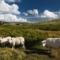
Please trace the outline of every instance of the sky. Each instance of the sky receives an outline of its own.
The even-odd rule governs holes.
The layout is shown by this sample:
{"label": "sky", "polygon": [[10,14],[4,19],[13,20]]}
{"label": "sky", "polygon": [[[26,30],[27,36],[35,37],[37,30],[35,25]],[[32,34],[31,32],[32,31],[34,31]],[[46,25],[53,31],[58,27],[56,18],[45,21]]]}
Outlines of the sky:
{"label": "sky", "polygon": [[11,22],[32,22],[30,23],[35,22],[39,22],[45,20],[49,20],[56,19],[60,18],[60,0],[0,0],[0,21]]}

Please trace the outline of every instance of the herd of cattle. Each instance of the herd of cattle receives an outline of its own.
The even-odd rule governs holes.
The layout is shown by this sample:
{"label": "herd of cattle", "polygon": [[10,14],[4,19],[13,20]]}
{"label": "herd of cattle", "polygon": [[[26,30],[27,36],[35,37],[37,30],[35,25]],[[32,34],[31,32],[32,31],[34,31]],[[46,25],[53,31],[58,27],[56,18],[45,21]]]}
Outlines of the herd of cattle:
{"label": "herd of cattle", "polygon": [[[25,41],[24,37],[11,37],[9,36],[4,38],[0,37],[0,44],[3,46],[5,46],[6,43],[10,43],[8,44],[12,45],[12,50],[15,46],[16,45],[22,44],[23,48],[25,48]],[[60,47],[60,38],[48,38],[45,40],[41,41],[42,46],[44,47],[44,46],[48,47],[48,53],[50,48],[59,49]]]}
{"label": "herd of cattle", "polygon": [[24,49],[25,45],[25,41],[24,37],[11,37],[9,36],[4,38],[0,37],[0,43],[2,46],[6,46],[4,45],[8,43],[11,45],[12,45],[12,50],[15,46],[16,45],[22,44]]}

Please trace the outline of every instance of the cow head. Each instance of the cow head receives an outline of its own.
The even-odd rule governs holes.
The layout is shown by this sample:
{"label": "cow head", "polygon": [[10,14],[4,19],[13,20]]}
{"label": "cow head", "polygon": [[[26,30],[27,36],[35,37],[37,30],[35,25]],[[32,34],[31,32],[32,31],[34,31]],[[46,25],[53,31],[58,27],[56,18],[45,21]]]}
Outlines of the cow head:
{"label": "cow head", "polygon": [[43,47],[47,46],[46,45],[46,40],[42,40],[44,41],[41,41]]}

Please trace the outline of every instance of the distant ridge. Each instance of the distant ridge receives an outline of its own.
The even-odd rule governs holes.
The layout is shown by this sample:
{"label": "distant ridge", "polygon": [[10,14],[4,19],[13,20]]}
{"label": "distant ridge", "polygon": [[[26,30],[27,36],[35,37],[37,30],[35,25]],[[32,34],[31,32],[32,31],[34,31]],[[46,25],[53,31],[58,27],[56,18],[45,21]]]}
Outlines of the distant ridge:
{"label": "distant ridge", "polygon": [[8,22],[0,21],[0,25],[10,24],[11,25],[22,25],[20,24],[25,25],[31,24],[36,25],[44,25],[48,24],[46,25],[51,24],[51,25],[55,24],[53,25],[60,24],[60,19],[54,19],[52,20],[46,20],[39,22],[34,23],[24,22]]}
{"label": "distant ridge", "polygon": [[7,25],[5,24],[12,25],[19,25],[24,24],[22,25],[30,24],[27,22],[10,22],[0,21],[0,25]]}
{"label": "distant ridge", "polygon": [[52,20],[47,20],[35,23],[36,24],[40,25],[49,24],[60,24],[60,19],[56,19]]}

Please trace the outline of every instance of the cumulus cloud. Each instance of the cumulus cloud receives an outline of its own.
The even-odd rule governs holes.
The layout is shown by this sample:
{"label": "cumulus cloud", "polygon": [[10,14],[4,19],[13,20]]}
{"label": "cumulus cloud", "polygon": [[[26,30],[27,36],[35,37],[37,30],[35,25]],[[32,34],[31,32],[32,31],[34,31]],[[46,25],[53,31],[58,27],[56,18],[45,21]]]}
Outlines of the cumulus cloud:
{"label": "cumulus cloud", "polygon": [[18,19],[16,15],[8,14],[1,14],[0,17],[0,21],[11,22],[28,22],[27,19],[19,18]]}
{"label": "cumulus cloud", "polygon": [[37,16],[39,12],[38,11],[37,9],[32,9],[34,10],[29,10],[27,11],[29,14]]}
{"label": "cumulus cloud", "polygon": [[43,14],[39,16],[42,18],[47,18],[54,19],[58,18],[58,15],[53,12],[49,11],[50,10],[46,10],[42,13]]}
{"label": "cumulus cloud", "polygon": [[26,16],[28,16],[28,13],[24,12],[22,13]]}
{"label": "cumulus cloud", "polygon": [[[45,19],[43,18],[53,19],[60,18],[57,16],[59,15],[54,12],[52,12],[48,10],[44,10],[44,12],[42,13],[39,12],[38,9],[34,9],[32,10],[31,10],[26,11],[30,14],[35,16],[35,18],[41,18]],[[58,13],[59,13],[59,12],[58,11]]]}
{"label": "cumulus cloud", "polygon": [[23,0],[4,0],[7,2],[21,2]]}
{"label": "cumulus cloud", "polygon": [[11,8],[11,13],[20,14],[19,10],[18,12],[19,7],[15,4],[11,5],[11,6],[10,10]]}
{"label": "cumulus cloud", "polygon": [[[60,11],[54,12],[47,10],[42,11],[44,12],[39,12],[38,9],[34,9],[32,10],[28,10],[27,13],[31,15],[27,15],[29,16],[25,18],[33,19],[36,20],[34,19],[40,20],[44,20],[48,19],[49,20],[56,19],[60,18]],[[25,14],[25,13],[24,12],[24,14]]]}
{"label": "cumulus cloud", "polygon": [[18,5],[14,4],[10,5],[9,4],[4,1],[6,0],[0,0],[0,21],[11,22],[27,22],[27,19],[19,18],[18,19],[17,14],[20,14],[20,11],[17,10],[19,9]]}
{"label": "cumulus cloud", "polygon": [[4,15],[1,14],[0,16],[0,20],[3,20],[4,19]]}
{"label": "cumulus cloud", "polygon": [[11,13],[16,14],[20,14],[19,10],[18,12],[19,7],[15,4],[10,5],[3,0],[2,1],[0,0],[0,14],[2,14],[3,12],[3,14],[7,13],[10,14]]}

